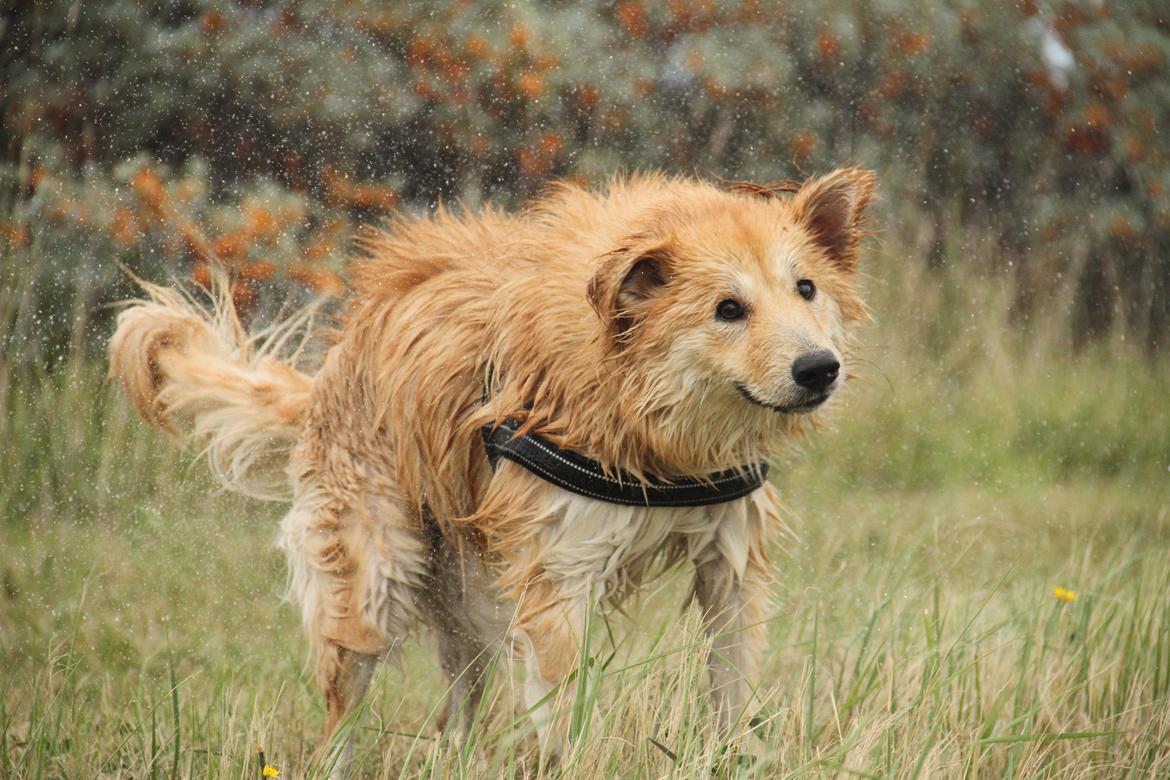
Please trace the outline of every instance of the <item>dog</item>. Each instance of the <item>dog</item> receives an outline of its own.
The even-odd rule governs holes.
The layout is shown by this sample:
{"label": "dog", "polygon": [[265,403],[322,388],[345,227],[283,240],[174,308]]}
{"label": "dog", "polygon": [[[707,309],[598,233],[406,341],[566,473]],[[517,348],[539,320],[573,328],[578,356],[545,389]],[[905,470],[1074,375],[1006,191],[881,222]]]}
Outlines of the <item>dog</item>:
{"label": "dog", "polygon": [[762,477],[768,458],[812,426],[848,375],[847,344],[867,312],[858,294],[858,268],[875,177],[861,168],[844,168],[797,185],[729,184],[655,174],[617,176],[598,192],[563,182],[520,213],[458,214],[446,209],[363,233],[350,272],[350,292],[319,370],[310,375],[282,356],[294,325],[248,336],[221,285],[210,309],[174,289],[145,285],[149,295],[121,311],[109,348],[111,370],[146,421],[200,439],[212,468],[227,486],[261,497],[292,496],[279,534],[327,709],[326,742],[362,698],[377,665],[419,620],[438,633],[439,662],[451,681],[443,729],[465,738],[484,688],[486,661],[498,647],[526,666],[525,700],[532,711],[542,756],[557,756],[568,734],[552,693],[576,667],[587,616],[602,603],[618,604],[651,575],[688,560],[695,568],[693,591],[711,641],[709,665],[713,711],[723,734],[743,720],[763,642],[769,539],[782,528],[776,492]]}

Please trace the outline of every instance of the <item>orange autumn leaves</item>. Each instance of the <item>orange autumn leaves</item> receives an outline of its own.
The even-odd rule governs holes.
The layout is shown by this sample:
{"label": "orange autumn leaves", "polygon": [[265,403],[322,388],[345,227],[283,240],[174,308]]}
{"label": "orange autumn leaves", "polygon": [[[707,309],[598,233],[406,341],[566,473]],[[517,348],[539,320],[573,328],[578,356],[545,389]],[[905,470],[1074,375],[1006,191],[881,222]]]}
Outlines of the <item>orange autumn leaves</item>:
{"label": "orange autumn leaves", "polygon": [[[517,111],[538,112],[560,100],[566,88],[559,73],[560,58],[543,38],[527,24],[518,21],[492,38],[482,32],[457,33],[440,23],[400,29],[391,17],[382,17],[377,26],[381,35],[389,36],[393,30],[407,34],[402,55],[411,75],[410,90],[415,96],[440,109],[441,118],[435,131],[446,143],[461,147],[475,160],[508,158],[525,177],[542,177],[556,170],[563,160],[568,147],[563,131],[543,128],[536,121],[516,139],[500,138],[497,125]],[[601,99],[602,91],[595,83],[573,85],[570,98],[582,111],[591,112]],[[469,110],[481,119],[470,123],[461,119]]]}
{"label": "orange autumn leaves", "polygon": [[[299,284],[321,294],[340,294],[344,286],[338,270],[346,253],[346,241],[354,229],[353,215],[367,220],[393,211],[398,205],[398,194],[383,185],[353,182],[337,171],[329,168],[321,176],[321,203],[312,203],[306,195],[291,192],[273,183],[255,184],[236,201],[217,205],[208,200],[206,173],[198,168],[172,175],[163,167],[141,158],[125,168],[116,183],[79,182],[39,166],[31,167],[21,183],[44,204],[36,216],[44,226],[108,239],[116,248],[112,257],[151,257],[184,272],[197,284],[208,286],[211,264],[220,264],[230,272],[234,302],[245,310],[255,302],[262,282]],[[0,222],[0,242],[10,247],[26,247],[31,241],[28,219]]]}
{"label": "orange autumn leaves", "polygon": [[[344,286],[337,272],[322,262],[332,256],[339,255],[346,226],[341,218],[332,220],[306,242],[282,240],[297,232],[306,215],[304,205],[284,198],[275,205],[263,197],[246,197],[232,210],[238,214],[234,225],[222,213],[214,239],[173,200],[159,173],[145,165],[132,176],[131,184],[142,214],[173,246],[176,239],[180,244],[178,249],[192,260],[191,277],[197,284],[208,286],[210,282],[210,264],[221,264],[229,270],[232,280],[232,295],[237,307],[247,310],[255,301],[258,283],[272,278],[282,271],[287,278],[325,294],[339,294]],[[367,184],[364,188],[349,184],[332,171],[326,189],[328,202],[338,205],[393,208],[398,199]]]}

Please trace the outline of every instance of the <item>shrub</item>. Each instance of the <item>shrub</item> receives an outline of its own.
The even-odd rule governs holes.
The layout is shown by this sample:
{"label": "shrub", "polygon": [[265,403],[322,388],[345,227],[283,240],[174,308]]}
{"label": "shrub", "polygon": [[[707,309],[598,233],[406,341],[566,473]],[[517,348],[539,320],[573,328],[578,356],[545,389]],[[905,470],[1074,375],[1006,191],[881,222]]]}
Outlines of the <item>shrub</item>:
{"label": "shrub", "polygon": [[[1160,3],[1038,2],[871,3],[831,0],[816,5],[754,2],[577,4],[557,1],[417,3],[120,2],[48,0],[18,8],[9,18],[0,62],[6,182],[18,201],[32,201],[54,177],[112,193],[100,222],[117,243],[137,221],[159,221],[141,187],[120,174],[131,159],[144,169],[199,179],[200,200],[187,215],[212,244],[241,255],[242,268],[273,276],[341,217],[367,221],[398,207],[423,208],[441,199],[516,201],[554,175],[596,179],[619,167],[643,166],[764,180],[795,177],[849,161],[880,170],[888,211],[885,232],[913,232],[926,263],[965,262],[971,235],[982,235],[986,272],[1014,274],[1022,313],[1058,283],[1075,286],[1074,330],[1082,338],[1119,326],[1156,345],[1170,329],[1170,165],[1158,132],[1170,119],[1167,89],[1170,20]],[[179,224],[180,255],[196,268],[203,259]],[[292,203],[304,212],[294,221],[265,223]],[[41,219],[55,208],[46,198],[23,213]],[[237,210],[235,218],[210,213],[224,205]],[[24,225],[8,224],[6,234],[19,239]],[[260,239],[282,247],[272,258]],[[314,270],[313,284],[333,286]]]}

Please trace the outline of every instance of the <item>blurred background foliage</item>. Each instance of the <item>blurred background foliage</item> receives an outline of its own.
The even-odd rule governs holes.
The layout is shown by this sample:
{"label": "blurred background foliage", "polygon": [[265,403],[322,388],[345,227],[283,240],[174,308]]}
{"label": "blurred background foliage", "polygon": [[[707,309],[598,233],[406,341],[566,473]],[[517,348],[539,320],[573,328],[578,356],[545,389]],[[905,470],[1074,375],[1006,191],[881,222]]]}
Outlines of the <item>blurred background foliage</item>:
{"label": "blurred background foliage", "polygon": [[469,0],[435,3],[43,0],[7,5],[0,28],[0,186],[5,256],[33,242],[48,261],[7,275],[24,293],[3,315],[27,324],[5,329],[23,357],[44,364],[72,344],[96,340],[109,324],[103,304],[130,292],[118,261],[147,277],[206,276],[206,263],[217,257],[235,269],[237,302],[246,309],[342,288],[341,267],[356,224],[450,200],[515,204],[556,176],[596,182],[618,168],[648,167],[754,180],[797,178],[852,161],[879,171],[883,198],[878,237],[928,270],[959,263],[1010,281],[1012,321],[1027,321],[1057,290],[1066,295],[1061,325],[1074,346],[1117,331],[1154,349],[1165,342],[1170,324],[1170,164],[1164,132],[1170,115],[1170,11],[1158,0],[1048,2],[831,0],[815,4],[756,1],[574,3],[563,0]]}

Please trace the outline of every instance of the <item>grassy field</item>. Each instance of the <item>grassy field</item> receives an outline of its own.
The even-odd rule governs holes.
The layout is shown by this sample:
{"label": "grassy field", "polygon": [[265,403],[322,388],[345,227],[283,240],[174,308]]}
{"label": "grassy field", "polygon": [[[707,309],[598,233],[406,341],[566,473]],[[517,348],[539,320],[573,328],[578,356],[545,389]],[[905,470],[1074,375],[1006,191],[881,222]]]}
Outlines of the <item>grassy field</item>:
{"label": "grassy field", "polygon": [[[919,277],[887,246],[870,266],[870,296],[877,318],[855,355],[865,362],[828,428],[777,461],[774,475],[788,505],[789,538],[772,556],[776,579],[755,761],[729,757],[708,726],[701,633],[693,611],[677,619],[690,574],[682,570],[654,583],[630,612],[595,628],[584,673],[594,679],[604,718],[561,762],[563,777],[763,776],[768,777],[1164,777],[1170,774],[1170,434],[1170,360],[1151,358],[1115,338],[1075,353],[1063,342],[1059,317],[1010,318],[1007,287],[956,272]],[[217,493],[199,463],[142,426],[103,378],[100,363],[80,350],[50,375],[6,357],[0,377],[0,777],[258,777],[257,744],[287,777],[307,776],[325,714],[305,668],[305,648],[293,608],[281,601],[285,564],[272,545],[280,509]],[[435,738],[434,719],[445,688],[428,637],[408,641],[399,666],[382,669],[358,731],[360,777],[520,776],[537,771],[514,674],[501,666],[472,749],[452,750]],[[11,291],[0,310],[15,322]],[[1075,591],[1075,601],[1056,598],[1056,587]]]}

